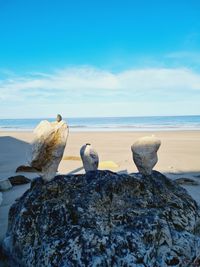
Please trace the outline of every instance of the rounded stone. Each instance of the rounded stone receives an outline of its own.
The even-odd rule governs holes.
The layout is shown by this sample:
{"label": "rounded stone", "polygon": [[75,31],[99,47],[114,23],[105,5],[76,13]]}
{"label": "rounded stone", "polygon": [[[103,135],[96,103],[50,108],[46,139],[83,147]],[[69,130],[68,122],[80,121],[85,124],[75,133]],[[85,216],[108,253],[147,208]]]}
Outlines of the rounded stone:
{"label": "rounded stone", "polygon": [[59,114],[58,113],[56,120],[58,122],[62,121],[62,116]]}
{"label": "rounded stone", "polygon": [[157,138],[154,136],[147,136],[145,137],[140,138],[132,145],[131,149],[132,151],[133,160],[137,167],[140,173],[144,174],[145,175],[150,175],[152,172],[153,167],[155,166],[158,160],[157,153],[158,150],[161,144],[161,141]]}

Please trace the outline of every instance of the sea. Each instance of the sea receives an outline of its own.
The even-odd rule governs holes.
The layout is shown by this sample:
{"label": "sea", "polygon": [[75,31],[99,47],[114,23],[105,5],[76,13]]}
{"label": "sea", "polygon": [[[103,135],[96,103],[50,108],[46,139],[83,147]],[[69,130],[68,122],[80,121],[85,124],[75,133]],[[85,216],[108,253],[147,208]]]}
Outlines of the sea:
{"label": "sea", "polygon": [[[94,118],[90,117],[86,118],[62,118],[67,122],[69,126],[71,131],[154,131],[158,131],[187,130],[200,130],[200,115],[196,115],[192,116],[156,116],[134,117],[102,117]],[[46,120],[53,121],[56,119],[50,118],[39,118],[35,119],[0,119],[0,131],[31,131],[39,124],[41,120]]]}

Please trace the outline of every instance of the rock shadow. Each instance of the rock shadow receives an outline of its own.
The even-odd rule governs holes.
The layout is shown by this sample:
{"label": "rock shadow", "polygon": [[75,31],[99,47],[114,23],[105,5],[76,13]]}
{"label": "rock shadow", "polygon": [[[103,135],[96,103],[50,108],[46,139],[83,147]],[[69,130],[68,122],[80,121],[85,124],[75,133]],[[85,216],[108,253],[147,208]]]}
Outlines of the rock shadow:
{"label": "rock shadow", "polygon": [[7,136],[0,137],[0,179],[4,178],[8,178],[4,176],[12,175],[14,174],[17,167],[28,162],[30,155],[31,147],[30,143],[23,141],[13,137],[8,136]]}

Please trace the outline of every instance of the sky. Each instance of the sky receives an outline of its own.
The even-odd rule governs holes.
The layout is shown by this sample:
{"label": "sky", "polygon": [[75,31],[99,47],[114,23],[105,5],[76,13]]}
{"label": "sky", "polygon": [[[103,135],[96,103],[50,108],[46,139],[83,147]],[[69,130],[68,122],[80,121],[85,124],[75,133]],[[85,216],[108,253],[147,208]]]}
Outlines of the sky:
{"label": "sky", "polygon": [[58,113],[66,117],[132,116],[190,115],[200,115],[200,0],[194,0],[61,0],[0,0],[0,118],[35,118],[54,117]]}

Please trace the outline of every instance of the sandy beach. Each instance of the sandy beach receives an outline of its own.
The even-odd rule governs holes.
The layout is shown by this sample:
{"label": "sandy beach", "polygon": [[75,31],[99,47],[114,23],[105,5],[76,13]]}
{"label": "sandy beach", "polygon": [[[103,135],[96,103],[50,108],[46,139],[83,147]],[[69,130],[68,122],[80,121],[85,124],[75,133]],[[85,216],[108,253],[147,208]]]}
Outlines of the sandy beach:
{"label": "sandy beach", "polygon": [[[161,132],[70,132],[62,161],[58,169],[59,173],[65,174],[70,172],[77,173],[84,172],[80,169],[82,166],[82,162],[78,160],[80,148],[85,143],[91,143],[98,153],[101,162],[108,161],[114,161],[118,166],[114,171],[122,171],[135,172],[136,168],[132,160],[131,150],[131,146],[139,137],[150,135],[156,135],[161,141],[161,146],[158,152],[159,160],[155,168],[157,170],[161,172],[179,173],[194,172],[199,172],[200,170],[199,160],[200,154],[200,131],[165,131]],[[20,165],[28,162],[28,156],[30,148],[30,144],[34,137],[32,132],[0,132],[0,164],[1,168],[0,175],[0,179],[14,175],[16,167]]]}
{"label": "sandy beach", "polygon": [[[158,162],[154,169],[165,174],[170,178],[175,179],[180,177],[191,178],[200,183],[200,131],[164,131],[162,132],[70,132],[63,158],[58,169],[58,174],[79,173],[83,173],[82,163],[79,157],[79,151],[81,146],[86,143],[91,143],[98,153],[100,160],[100,169],[109,169],[118,172],[137,172],[136,167],[132,160],[131,145],[140,137],[150,135],[156,135],[161,141],[161,146],[158,152]],[[28,160],[28,155],[30,151],[30,144],[33,139],[33,132],[17,132],[0,132],[0,179],[4,179],[16,175],[15,171],[18,166],[22,164],[27,164]],[[29,185],[15,186],[10,190],[3,193],[3,201],[0,208],[0,241],[5,234],[7,226],[7,217],[9,208],[18,196],[19,198],[29,187]],[[193,197],[200,205],[200,194],[199,196],[200,185],[194,186],[183,185]],[[27,173],[21,173],[28,177],[33,178],[38,176],[37,174]]]}

